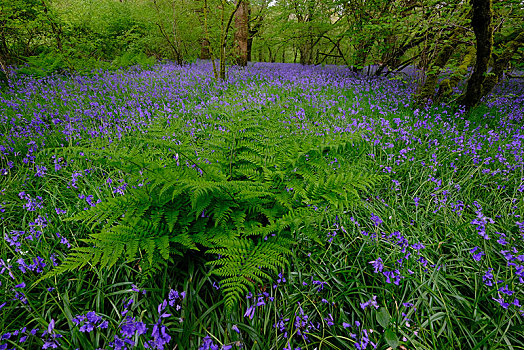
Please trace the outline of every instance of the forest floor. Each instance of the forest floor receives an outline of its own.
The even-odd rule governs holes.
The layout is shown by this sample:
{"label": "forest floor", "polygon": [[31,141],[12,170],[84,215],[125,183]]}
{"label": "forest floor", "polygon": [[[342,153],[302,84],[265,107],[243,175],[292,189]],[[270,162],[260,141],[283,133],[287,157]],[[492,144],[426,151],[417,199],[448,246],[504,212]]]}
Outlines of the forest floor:
{"label": "forest floor", "polygon": [[[186,66],[162,65],[82,76],[16,77],[10,87],[0,91],[0,224],[3,239],[0,248],[0,348],[121,349],[141,348],[222,349],[346,349],[350,348],[473,349],[524,348],[524,154],[524,80],[505,80],[471,113],[443,104],[419,108],[414,101],[417,82],[409,73],[384,78],[355,74],[342,66],[306,67],[301,65],[256,63],[244,69],[230,67],[227,81],[214,80],[210,63],[198,63]],[[264,130],[257,137],[295,146],[352,141],[355,146],[321,152],[313,172],[304,175],[305,183],[318,174],[348,176],[348,169],[369,175],[372,180],[355,190],[359,197],[349,208],[315,207],[313,233],[303,224],[287,229],[293,241],[284,267],[271,272],[227,311],[221,281],[207,262],[211,256],[192,249],[165,262],[159,250],[154,257],[158,269],[148,274],[141,249],[133,260],[115,252],[115,263],[111,268],[88,263],[82,268],[39,280],[94,241],[85,241],[109,222],[74,220],[107,203],[123,203],[149,184],[145,169],[133,172],[114,165],[128,153],[156,164],[196,169],[202,178],[209,175],[214,162],[234,175],[232,155],[214,156],[216,143],[242,151],[251,140],[242,146],[222,143],[234,129],[240,135],[254,122]],[[282,195],[310,209],[314,206],[297,193],[301,184],[275,183],[273,187],[262,179],[272,190],[284,188]],[[115,152],[112,164],[97,156],[104,150]],[[317,175],[318,188],[328,185]],[[297,153],[296,157],[308,161],[310,156]],[[213,220],[202,211],[201,220]],[[360,184],[358,176],[347,183]]]}

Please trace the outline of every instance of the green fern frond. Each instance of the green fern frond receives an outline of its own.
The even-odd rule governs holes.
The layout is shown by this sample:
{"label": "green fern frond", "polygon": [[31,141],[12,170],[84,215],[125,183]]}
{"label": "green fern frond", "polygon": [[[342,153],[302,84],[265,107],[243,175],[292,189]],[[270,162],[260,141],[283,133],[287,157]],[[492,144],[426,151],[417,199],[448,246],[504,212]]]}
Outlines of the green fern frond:
{"label": "green fern frond", "polygon": [[287,260],[283,257],[290,253],[289,249],[281,244],[277,244],[270,241],[261,241],[257,244],[250,239],[241,239],[239,240],[224,242],[222,248],[211,249],[206,253],[218,255],[220,258],[208,263],[211,265],[220,267],[213,270],[213,274],[225,278],[220,282],[225,293],[225,304],[227,309],[231,310],[235,303],[249,290],[254,290],[255,286],[271,279],[269,274],[265,271],[270,270],[276,273],[279,268],[285,267]]}

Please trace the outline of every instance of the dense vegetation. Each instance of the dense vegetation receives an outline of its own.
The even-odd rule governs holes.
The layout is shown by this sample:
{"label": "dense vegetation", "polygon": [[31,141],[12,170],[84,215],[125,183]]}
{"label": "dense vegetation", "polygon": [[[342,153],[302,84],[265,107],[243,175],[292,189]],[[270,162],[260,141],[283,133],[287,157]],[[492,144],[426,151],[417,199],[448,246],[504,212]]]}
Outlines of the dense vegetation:
{"label": "dense vegetation", "polygon": [[1,223],[3,239],[0,254],[2,295],[0,314],[3,348],[125,349],[136,348],[264,349],[337,349],[405,346],[409,348],[522,348],[524,216],[523,133],[523,85],[516,79],[505,80],[480,106],[468,112],[445,105],[419,108],[415,103],[416,80],[406,74],[384,78],[359,75],[344,67],[312,67],[290,64],[257,64],[231,70],[227,81],[215,80],[209,61],[183,66],[165,64],[146,69],[96,73],[88,76],[31,78],[20,75],[1,95]]}

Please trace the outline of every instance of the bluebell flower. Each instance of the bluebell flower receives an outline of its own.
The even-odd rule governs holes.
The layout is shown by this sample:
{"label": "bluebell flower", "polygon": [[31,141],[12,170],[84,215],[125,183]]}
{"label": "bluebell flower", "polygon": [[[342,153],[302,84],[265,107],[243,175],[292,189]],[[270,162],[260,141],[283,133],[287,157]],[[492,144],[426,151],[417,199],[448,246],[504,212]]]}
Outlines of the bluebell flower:
{"label": "bluebell flower", "polygon": [[334,325],[334,321],[332,315],[330,314],[328,314],[328,317],[323,319],[325,320],[328,327],[330,327]]}
{"label": "bluebell flower", "polygon": [[480,248],[478,247],[474,247],[474,248],[470,250],[471,255],[472,253],[472,258],[476,261],[480,261],[483,255],[485,255],[485,253],[481,251],[480,250],[477,254],[476,251]]}
{"label": "bluebell flower", "polygon": [[503,297],[499,295],[499,298],[497,299],[493,297],[491,298],[494,300],[498,302],[504,309],[508,309],[508,308],[510,304],[506,302],[505,301]]}
{"label": "bluebell flower", "polygon": [[378,226],[382,224],[383,222],[383,220],[378,216],[373,213],[372,213],[370,218],[374,225],[374,226]]}
{"label": "bluebell flower", "polygon": [[44,177],[46,174],[47,168],[44,166],[36,166],[37,170],[37,172],[35,174],[36,177]]}
{"label": "bluebell flower", "polygon": [[327,282],[314,280],[312,282],[313,285],[318,285],[317,290],[317,291],[321,291],[323,290],[325,285],[327,285]]}
{"label": "bluebell flower", "polygon": [[197,349],[200,350],[219,350],[219,346],[215,344],[214,343],[213,339],[208,335],[203,339],[203,341],[202,345]]}
{"label": "bluebell flower", "polygon": [[360,303],[361,308],[365,310],[368,306],[372,306],[376,308],[374,309],[378,309],[379,307],[379,306],[376,300],[377,298],[376,294],[375,296],[372,297],[372,298],[365,302],[364,303]]}
{"label": "bluebell flower", "polygon": [[129,339],[125,338],[121,339],[116,335],[114,335],[114,342],[109,343],[109,347],[111,347],[115,349],[116,350],[127,350],[127,345],[129,345],[134,348],[135,342]]}
{"label": "bluebell flower", "polygon": [[500,292],[509,296],[513,295],[514,293],[513,291],[509,290],[507,283],[505,286],[497,290]]}
{"label": "bluebell flower", "polygon": [[255,310],[255,306],[253,305],[251,306],[249,306],[244,315],[244,317],[250,317],[248,318],[253,319]]}
{"label": "bluebell flower", "polygon": [[379,257],[374,261],[370,261],[369,264],[373,264],[372,265],[374,269],[374,273],[382,272],[384,267],[382,259]]}

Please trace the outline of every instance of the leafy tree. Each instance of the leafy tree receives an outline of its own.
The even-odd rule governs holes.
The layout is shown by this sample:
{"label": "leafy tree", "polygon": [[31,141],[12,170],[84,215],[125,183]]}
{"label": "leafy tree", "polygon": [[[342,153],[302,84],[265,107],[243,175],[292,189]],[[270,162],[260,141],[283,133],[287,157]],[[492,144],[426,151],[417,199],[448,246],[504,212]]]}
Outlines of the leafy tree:
{"label": "leafy tree", "polygon": [[20,62],[24,56],[29,56],[35,54],[39,46],[45,43],[45,35],[47,26],[43,19],[44,8],[47,3],[36,0],[14,0],[0,2],[0,60],[4,73],[6,64],[16,63]]}

